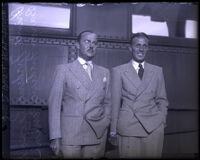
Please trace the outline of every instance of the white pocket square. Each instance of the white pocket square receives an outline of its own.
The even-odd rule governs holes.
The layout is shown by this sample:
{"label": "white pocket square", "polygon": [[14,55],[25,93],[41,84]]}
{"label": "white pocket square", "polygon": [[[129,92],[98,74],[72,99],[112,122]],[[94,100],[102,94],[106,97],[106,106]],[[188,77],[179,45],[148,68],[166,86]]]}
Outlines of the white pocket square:
{"label": "white pocket square", "polygon": [[106,82],[107,80],[105,76],[103,79],[103,82]]}

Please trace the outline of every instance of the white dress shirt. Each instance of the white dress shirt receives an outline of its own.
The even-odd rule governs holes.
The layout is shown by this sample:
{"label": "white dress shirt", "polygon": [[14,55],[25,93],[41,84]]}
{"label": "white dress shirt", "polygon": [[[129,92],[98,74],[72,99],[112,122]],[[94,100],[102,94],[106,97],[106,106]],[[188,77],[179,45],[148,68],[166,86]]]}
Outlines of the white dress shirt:
{"label": "white dress shirt", "polygon": [[[135,62],[137,61],[132,60],[132,64],[138,75],[139,65],[141,63]],[[144,60],[141,64],[143,67],[144,69]]]}
{"label": "white dress shirt", "polygon": [[79,57],[77,59],[86,71],[87,67],[87,64],[85,63],[89,63],[91,66],[93,70],[93,66],[92,61],[85,61],[83,58]]}

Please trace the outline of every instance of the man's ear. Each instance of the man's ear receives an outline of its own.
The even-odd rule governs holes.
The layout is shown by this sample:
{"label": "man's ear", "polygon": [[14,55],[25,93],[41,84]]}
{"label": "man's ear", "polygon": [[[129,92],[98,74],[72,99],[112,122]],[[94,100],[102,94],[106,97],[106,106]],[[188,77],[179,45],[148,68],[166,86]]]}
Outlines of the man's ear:
{"label": "man's ear", "polygon": [[80,49],[80,45],[77,41],[75,44],[75,45],[78,50]]}
{"label": "man's ear", "polygon": [[131,53],[132,51],[132,47],[130,45],[128,48]]}

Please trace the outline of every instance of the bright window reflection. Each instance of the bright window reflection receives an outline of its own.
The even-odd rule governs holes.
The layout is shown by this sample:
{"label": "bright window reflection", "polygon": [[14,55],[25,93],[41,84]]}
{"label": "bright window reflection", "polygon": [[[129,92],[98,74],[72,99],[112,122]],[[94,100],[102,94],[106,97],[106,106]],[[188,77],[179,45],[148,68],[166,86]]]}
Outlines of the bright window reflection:
{"label": "bright window reflection", "polygon": [[44,6],[28,4],[13,3],[9,3],[9,24],[15,25],[32,26],[47,27],[56,28],[60,28],[69,29],[70,23],[70,8],[65,8],[48,6]]}
{"label": "bright window reflection", "polygon": [[188,38],[197,38],[197,21],[190,20],[186,20],[185,33],[185,37]]}
{"label": "bright window reflection", "polygon": [[143,32],[144,32],[149,35],[165,36],[169,36],[167,24],[166,22],[157,22],[151,21],[151,17],[149,16],[132,15],[132,33]]}

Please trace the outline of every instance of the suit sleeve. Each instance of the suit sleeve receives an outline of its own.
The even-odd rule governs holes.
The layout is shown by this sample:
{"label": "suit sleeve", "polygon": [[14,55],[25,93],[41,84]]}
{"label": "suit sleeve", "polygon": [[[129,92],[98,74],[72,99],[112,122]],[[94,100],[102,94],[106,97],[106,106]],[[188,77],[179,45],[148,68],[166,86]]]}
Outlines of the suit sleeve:
{"label": "suit sleeve", "polygon": [[60,123],[61,113],[62,97],[63,93],[64,79],[64,73],[63,75],[64,69],[61,68],[61,66],[57,66],[54,75],[53,84],[51,90],[50,89],[50,94],[48,100],[48,109],[49,127],[49,132],[50,140],[52,139],[61,138],[61,130]]}
{"label": "suit sleeve", "polygon": [[119,71],[116,69],[112,69],[111,76],[112,85],[111,86],[111,100],[112,104],[111,119],[111,126],[110,131],[112,132],[116,132],[117,124],[118,119],[119,111],[121,105],[122,83],[121,77]]}
{"label": "suit sleeve", "polygon": [[161,71],[159,78],[158,86],[156,94],[156,103],[161,112],[161,113],[163,116],[163,123],[166,124],[166,120],[167,112],[168,109],[167,108],[169,104],[168,101],[166,93],[165,82],[162,68]]}

